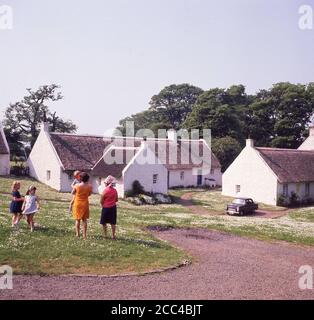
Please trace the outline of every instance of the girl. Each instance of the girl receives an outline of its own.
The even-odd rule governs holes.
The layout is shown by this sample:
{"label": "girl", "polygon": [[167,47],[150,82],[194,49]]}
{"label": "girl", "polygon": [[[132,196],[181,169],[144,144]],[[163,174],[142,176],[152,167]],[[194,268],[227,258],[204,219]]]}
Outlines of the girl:
{"label": "girl", "polygon": [[14,181],[16,182],[13,182],[11,190],[12,194],[12,200],[10,206],[10,212],[12,215],[12,227],[16,226],[22,216],[22,207],[24,199],[21,196],[19,191],[20,187],[21,186],[19,181]]}
{"label": "girl", "polygon": [[26,194],[22,209],[23,211],[23,215],[25,215],[27,222],[30,226],[32,233],[34,230],[34,222],[33,218],[35,214],[39,209],[39,200],[37,196],[35,195],[36,191],[36,187],[34,186],[30,186]]}

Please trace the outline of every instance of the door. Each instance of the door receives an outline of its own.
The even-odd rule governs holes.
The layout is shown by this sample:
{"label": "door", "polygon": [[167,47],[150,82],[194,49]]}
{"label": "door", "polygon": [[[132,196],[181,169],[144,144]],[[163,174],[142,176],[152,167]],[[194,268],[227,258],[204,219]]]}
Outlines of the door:
{"label": "door", "polygon": [[200,186],[202,185],[202,179],[203,181],[202,177],[203,178],[201,174],[198,174],[197,177],[197,185]]}

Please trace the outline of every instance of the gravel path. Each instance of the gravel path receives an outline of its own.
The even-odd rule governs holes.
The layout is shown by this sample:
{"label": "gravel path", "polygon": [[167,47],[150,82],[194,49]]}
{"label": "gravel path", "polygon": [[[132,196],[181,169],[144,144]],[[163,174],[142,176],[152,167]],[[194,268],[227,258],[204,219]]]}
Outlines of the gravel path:
{"label": "gravel path", "polygon": [[15,276],[13,282],[14,290],[0,290],[0,299],[170,299],[310,299],[314,299],[314,290],[300,290],[298,286],[300,276],[298,272],[300,265],[309,265],[314,267],[314,248],[296,246],[282,242],[270,243],[240,237],[219,232],[200,229],[175,229],[154,233],[160,238],[187,251],[195,258],[191,265],[163,273],[140,276],[110,278],[100,277],[64,277],[52,276],[48,277],[32,276]]}

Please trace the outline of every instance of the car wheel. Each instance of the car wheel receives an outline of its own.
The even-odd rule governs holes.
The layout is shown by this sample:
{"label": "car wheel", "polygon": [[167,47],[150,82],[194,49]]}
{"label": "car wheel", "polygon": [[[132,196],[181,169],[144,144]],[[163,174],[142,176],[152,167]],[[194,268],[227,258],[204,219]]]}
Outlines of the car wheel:
{"label": "car wheel", "polygon": [[243,210],[240,210],[239,213],[240,216],[243,216],[244,214]]}

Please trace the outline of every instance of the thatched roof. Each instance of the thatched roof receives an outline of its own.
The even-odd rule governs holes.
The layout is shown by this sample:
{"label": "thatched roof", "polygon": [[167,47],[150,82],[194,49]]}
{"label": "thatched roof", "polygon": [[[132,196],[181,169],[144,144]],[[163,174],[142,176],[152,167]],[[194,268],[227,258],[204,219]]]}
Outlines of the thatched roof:
{"label": "thatched roof", "polygon": [[279,182],[284,183],[295,182],[310,182],[314,181],[314,151],[306,151],[291,149],[265,148],[257,147],[256,149],[260,154],[267,164],[272,170],[278,178]]}

